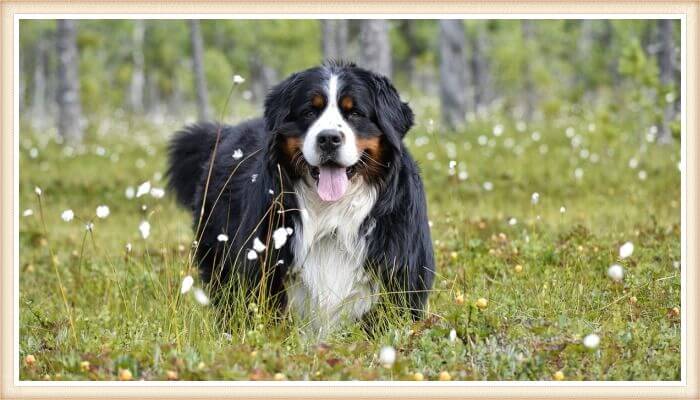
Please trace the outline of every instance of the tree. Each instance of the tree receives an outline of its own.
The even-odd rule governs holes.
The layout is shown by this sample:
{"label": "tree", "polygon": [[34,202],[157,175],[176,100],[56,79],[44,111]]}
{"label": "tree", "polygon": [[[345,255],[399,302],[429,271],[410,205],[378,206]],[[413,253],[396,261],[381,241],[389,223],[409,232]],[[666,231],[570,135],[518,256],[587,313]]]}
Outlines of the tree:
{"label": "tree", "polygon": [[439,39],[440,45],[440,89],[441,111],[443,123],[450,129],[458,129],[464,125],[467,106],[467,98],[466,94],[467,84],[467,62],[465,52],[465,37],[464,22],[460,20],[440,20],[440,35]]}
{"label": "tree", "polygon": [[[674,55],[673,32],[673,25],[674,21],[669,19],[663,19],[657,21],[659,38],[658,40],[660,48],[658,54],[659,74],[660,82],[662,89],[662,94],[672,92],[671,89],[673,85],[674,77]],[[667,101],[664,97],[664,111],[662,124],[658,139],[660,143],[666,144],[671,142],[671,134],[670,123],[675,115],[674,106],[673,101]]]}
{"label": "tree", "polygon": [[340,60],[347,57],[348,31],[348,21],[343,19],[334,20],[326,19],[321,21],[322,50],[323,58],[328,59]]}
{"label": "tree", "polygon": [[360,23],[360,58],[359,56],[360,65],[384,76],[391,77],[392,66],[391,63],[391,46],[389,38],[389,26],[387,20],[362,20]]}
{"label": "tree", "polygon": [[129,92],[129,104],[132,111],[142,112],[144,107],[144,86],[145,82],[144,71],[144,54],[143,50],[144,42],[145,25],[144,20],[134,20],[134,24],[132,34],[132,60],[133,64]]}
{"label": "tree", "polygon": [[47,117],[47,108],[46,104],[47,88],[47,67],[48,49],[46,37],[42,31],[39,36],[35,46],[33,80],[33,87],[31,99],[31,106],[32,124],[38,128],[42,127],[46,121]]}
{"label": "tree", "polygon": [[198,117],[200,121],[210,120],[211,114],[208,97],[204,66],[203,43],[199,20],[190,20],[190,40],[192,48],[192,57],[198,112]]}
{"label": "tree", "polygon": [[491,100],[492,95],[491,82],[491,78],[489,72],[489,63],[487,57],[487,35],[484,23],[478,21],[470,37],[470,45],[471,49],[470,66],[474,93],[473,106],[476,109],[486,106]]}
{"label": "tree", "polygon": [[[522,73],[523,77],[523,89],[524,95],[522,99],[523,103],[524,117],[528,121],[532,119],[537,102],[537,94],[535,90],[533,79],[533,69],[530,64],[536,57],[527,57],[523,65],[523,69]],[[521,31],[525,47],[528,55],[536,54],[535,27],[532,20],[525,19],[521,21]]]}
{"label": "tree", "polygon": [[58,133],[69,143],[79,143],[83,137],[81,118],[82,110],[80,100],[79,59],[77,44],[77,29],[75,20],[57,20],[57,42],[58,64],[58,82],[57,101],[59,106],[58,123]]}

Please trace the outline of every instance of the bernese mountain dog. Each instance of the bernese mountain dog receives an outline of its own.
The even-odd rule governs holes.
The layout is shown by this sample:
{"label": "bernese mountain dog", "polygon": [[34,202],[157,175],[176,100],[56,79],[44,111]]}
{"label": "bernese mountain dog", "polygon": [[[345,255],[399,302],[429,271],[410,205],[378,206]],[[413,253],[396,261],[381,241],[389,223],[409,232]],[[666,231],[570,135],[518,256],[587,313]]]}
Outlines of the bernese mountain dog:
{"label": "bernese mountain dog", "polygon": [[418,168],[402,140],[413,124],[413,113],[388,79],[350,63],[326,62],[321,66],[295,73],[271,89],[265,100],[263,117],[232,126],[209,123],[200,123],[186,127],[175,135],[169,146],[169,184],[180,203],[192,210],[195,234],[194,252],[203,280],[209,284],[213,299],[231,281],[237,287],[245,285],[247,293],[265,292],[280,311],[289,310],[320,334],[339,326],[341,321],[359,321],[376,305],[380,292],[391,294],[392,301],[418,318],[422,315],[434,279],[435,267],[423,186]]}

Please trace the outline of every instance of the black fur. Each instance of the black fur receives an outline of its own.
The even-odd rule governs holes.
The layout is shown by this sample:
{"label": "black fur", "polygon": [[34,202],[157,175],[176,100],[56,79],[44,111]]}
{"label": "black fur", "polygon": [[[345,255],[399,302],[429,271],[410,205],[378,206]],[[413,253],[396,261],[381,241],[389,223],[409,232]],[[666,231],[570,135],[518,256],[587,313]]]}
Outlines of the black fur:
{"label": "black fur", "polygon": [[[302,137],[311,122],[308,109],[309,97],[326,78],[329,73],[340,74],[345,89],[358,98],[368,100],[357,105],[357,114],[347,118],[356,128],[357,135],[380,136],[385,148],[384,161],[386,165],[377,184],[379,191],[378,200],[361,229],[369,232],[366,267],[383,281],[384,286],[393,290],[407,291],[396,300],[411,308],[414,317],[420,317],[433,282],[434,262],[424,192],[418,168],[401,140],[413,124],[413,114],[409,106],[403,102],[388,79],[347,63],[328,63],[323,66],[296,73],[272,89],[265,101],[264,119],[254,119],[235,126],[221,126],[214,124],[200,124],[187,127],[172,139],[169,155],[169,182],[179,202],[192,209],[198,245],[196,255],[203,279],[213,286],[213,291],[232,279],[245,281],[252,288],[263,283],[267,293],[276,296],[281,308],[285,302],[283,280],[294,258],[289,243],[276,252],[268,248],[265,272],[259,260],[249,261],[245,256],[255,236],[264,241],[278,227],[292,227],[296,235],[295,220],[297,216],[295,195],[289,193],[299,172],[291,169],[280,149],[280,144],[286,137]],[[237,148],[243,151],[243,158],[236,160],[231,156]],[[217,241],[217,235],[228,234],[228,242]]]}

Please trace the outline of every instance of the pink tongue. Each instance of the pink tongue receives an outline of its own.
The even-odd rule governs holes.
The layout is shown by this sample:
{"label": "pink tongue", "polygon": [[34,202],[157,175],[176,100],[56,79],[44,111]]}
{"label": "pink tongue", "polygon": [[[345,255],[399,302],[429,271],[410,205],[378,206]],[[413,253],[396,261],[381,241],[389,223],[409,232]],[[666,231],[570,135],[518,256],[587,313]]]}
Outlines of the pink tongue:
{"label": "pink tongue", "polygon": [[320,171],[317,191],[321,199],[325,201],[336,201],[342,197],[347,190],[348,180],[346,173],[346,169],[344,168],[321,166]]}

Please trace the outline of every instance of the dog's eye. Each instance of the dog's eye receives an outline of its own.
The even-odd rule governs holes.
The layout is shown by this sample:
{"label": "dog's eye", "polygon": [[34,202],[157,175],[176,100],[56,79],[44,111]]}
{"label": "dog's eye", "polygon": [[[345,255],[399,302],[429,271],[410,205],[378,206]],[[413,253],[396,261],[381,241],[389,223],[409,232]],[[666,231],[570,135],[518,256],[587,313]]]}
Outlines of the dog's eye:
{"label": "dog's eye", "polygon": [[304,111],[303,116],[306,118],[314,118],[316,116],[316,112],[313,110],[309,110],[305,112]]}
{"label": "dog's eye", "polygon": [[361,117],[362,115],[357,109],[353,109],[349,111],[349,116],[354,117]]}

